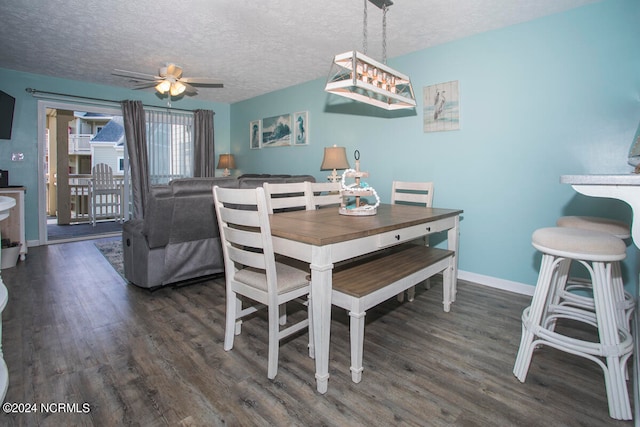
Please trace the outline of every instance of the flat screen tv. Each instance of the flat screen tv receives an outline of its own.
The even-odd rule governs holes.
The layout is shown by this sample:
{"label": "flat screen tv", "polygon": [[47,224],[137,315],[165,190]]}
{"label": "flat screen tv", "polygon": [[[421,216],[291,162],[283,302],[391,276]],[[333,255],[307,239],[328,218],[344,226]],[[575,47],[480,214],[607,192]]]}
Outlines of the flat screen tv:
{"label": "flat screen tv", "polygon": [[0,90],[0,139],[11,139],[12,129],[13,116],[14,114],[15,98],[4,92]]}

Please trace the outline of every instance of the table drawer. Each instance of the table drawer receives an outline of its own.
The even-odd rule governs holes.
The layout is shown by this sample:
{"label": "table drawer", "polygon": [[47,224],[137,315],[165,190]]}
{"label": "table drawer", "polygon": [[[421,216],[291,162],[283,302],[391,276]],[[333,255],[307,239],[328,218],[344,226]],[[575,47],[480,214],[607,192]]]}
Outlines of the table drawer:
{"label": "table drawer", "polygon": [[437,221],[413,226],[380,234],[378,237],[378,247],[381,248],[413,240],[422,236],[446,230],[453,227],[453,220],[449,218],[445,218]]}

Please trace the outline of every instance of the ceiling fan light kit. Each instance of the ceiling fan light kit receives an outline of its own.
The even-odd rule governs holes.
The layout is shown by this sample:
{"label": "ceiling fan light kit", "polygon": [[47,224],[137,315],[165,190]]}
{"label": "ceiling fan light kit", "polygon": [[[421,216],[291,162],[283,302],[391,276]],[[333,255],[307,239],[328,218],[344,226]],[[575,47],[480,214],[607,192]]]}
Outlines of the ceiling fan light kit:
{"label": "ceiling fan light kit", "polygon": [[[336,55],[332,63],[325,91],[331,93],[388,110],[415,108],[416,104],[414,92],[409,77],[386,65],[386,9],[394,2],[387,0],[364,0],[364,23],[363,28],[364,54],[355,50]],[[367,1],[372,3],[383,10],[383,63],[379,62],[365,55],[367,42],[366,29],[367,14],[366,9]]]}
{"label": "ceiling fan light kit", "polygon": [[185,92],[186,88],[184,84],[179,81],[171,81],[171,79],[165,79],[155,86],[155,88],[160,94],[164,94],[168,91],[171,96],[177,96]]}

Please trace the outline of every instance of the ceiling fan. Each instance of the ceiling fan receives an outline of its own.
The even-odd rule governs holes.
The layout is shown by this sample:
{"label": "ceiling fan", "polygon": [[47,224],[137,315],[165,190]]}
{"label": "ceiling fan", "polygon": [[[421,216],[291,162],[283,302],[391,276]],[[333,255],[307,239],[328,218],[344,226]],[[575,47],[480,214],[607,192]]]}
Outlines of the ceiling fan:
{"label": "ceiling fan", "polygon": [[217,79],[201,77],[183,77],[183,69],[179,66],[169,62],[166,66],[160,68],[158,75],[154,75],[118,69],[113,70],[112,74],[129,78],[133,82],[137,84],[132,89],[142,89],[150,87],[154,87],[159,93],[164,94],[168,92],[170,96],[178,96],[184,93],[191,95],[197,94],[197,89],[193,86],[203,86],[219,88],[223,88],[223,83]]}

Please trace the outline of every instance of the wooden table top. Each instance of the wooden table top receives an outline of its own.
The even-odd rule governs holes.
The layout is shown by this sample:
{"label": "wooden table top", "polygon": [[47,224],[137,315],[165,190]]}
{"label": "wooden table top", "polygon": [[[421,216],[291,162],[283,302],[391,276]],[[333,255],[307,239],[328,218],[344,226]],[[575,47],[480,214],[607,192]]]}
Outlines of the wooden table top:
{"label": "wooden table top", "polygon": [[315,210],[286,212],[270,215],[271,232],[273,236],[318,246],[326,245],[360,238],[447,218],[461,214],[463,210],[453,209],[427,208],[414,206],[381,204],[377,209],[377,214],[370,216],[354,216],[340,215],[337,208],[327,208]]}

